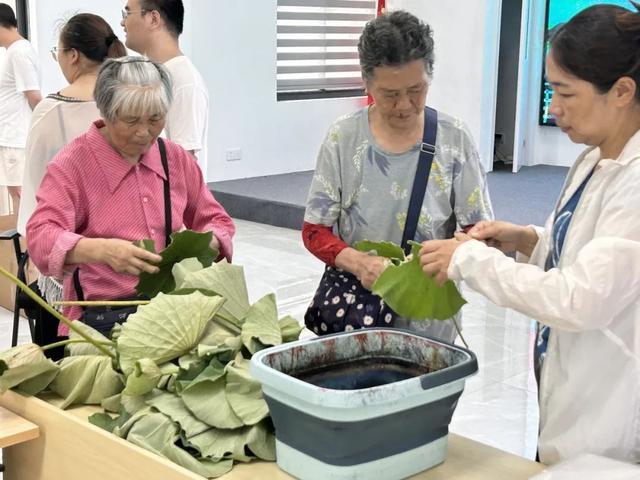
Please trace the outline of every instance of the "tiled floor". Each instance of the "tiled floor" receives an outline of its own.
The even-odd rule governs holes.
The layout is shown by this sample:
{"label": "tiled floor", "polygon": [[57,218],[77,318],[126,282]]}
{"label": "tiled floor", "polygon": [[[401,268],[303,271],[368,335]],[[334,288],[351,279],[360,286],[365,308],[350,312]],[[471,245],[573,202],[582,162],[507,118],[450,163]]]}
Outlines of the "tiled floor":
{"label": "tiled floor", "polygon": [[[533,336],[533,325],[530,319],[490,303],[483,297],[466,289],[462,292],[469,303],[464,307],[463,334],[478,358],[480,369],[479,374],[469,379],[453,418],[451,430],[455,432],[513,453],[531,458],[535,456],[538,416],[535,381],[530,368]],[[300,239],[300,232],[238,220],[235,241],[234,263],[244,266],[252,302],[268,292],[276,292],[281,315],[290,314],[301,320],[323,270],[323,265],[305,250]],[[10,346],[11,317],[9,312],[3,310],[0,314],[0,351]],[[25,320],[21,326],[20,342],[28,341],[28,329]]]}

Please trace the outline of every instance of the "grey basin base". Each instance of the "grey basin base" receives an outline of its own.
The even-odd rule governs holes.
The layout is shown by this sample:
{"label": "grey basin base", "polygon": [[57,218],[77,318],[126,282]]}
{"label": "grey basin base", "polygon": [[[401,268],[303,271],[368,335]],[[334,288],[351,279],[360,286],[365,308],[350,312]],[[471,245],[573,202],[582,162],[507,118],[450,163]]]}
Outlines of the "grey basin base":
{"label": "grey basin base", "polygon": [[446,456],[447,442],[446,436],[430,443],[405,452],[365,463],[349,466],[343,466],[329,465],[286,445],[276,439],[276,453],[278,460],[278,466],[296,478],[302,478],[306,480],[371,480],[375,479],[398,480],[412,476],[422,471],[436,466],[443,462]]}

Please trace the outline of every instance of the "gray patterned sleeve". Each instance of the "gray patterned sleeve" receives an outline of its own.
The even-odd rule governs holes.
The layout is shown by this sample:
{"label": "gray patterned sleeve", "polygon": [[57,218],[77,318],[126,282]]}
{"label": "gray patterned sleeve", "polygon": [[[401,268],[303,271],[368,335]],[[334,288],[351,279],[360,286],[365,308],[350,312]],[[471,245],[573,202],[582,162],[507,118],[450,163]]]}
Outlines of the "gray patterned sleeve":
{"label": "gray patterned sleeve", "polygon": [[478,152],[470,133],[463,124],[460,129],[460,157],[454,162],[453,181],[453,186],[455,202],[454,209],[458,224],[462,227],[474,224],[483,220],[493,220],[493,212],[486,179],[486,175],[480,161]]}
{"label": "gray patterned sleeve", "polygon": [[339,127],[337,121],[331,127],[321,146],[319,151],[314,175],[308,196],[304,220],[310,223],[332,226],[337,222],[341,208],[341,193],[342,189],[340,169],[339,138]]}

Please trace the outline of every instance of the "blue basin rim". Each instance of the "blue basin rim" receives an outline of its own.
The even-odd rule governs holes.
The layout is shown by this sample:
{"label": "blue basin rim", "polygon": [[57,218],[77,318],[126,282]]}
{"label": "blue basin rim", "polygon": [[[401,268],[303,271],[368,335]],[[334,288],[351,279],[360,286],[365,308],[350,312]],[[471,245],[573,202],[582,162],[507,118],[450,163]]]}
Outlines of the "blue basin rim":
{"label": "blue basin rim", "polygon": [[273,398],[265,395],[271,416],[275,426],[277,439],[288,446],[327,464],[337,466],[352,466],[373,461],[420,447],[447,435],[450,421],[462,391],[436,401],[376,418],[353,422],[340,422],[322,419],[292,408]]}

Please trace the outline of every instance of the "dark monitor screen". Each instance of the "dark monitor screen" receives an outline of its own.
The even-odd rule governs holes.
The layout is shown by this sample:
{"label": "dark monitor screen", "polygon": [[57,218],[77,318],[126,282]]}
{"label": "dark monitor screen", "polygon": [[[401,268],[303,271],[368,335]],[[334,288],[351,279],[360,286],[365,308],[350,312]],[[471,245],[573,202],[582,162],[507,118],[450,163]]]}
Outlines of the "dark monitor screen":
{"label": "dark monitor screen", "polygon": [[[571,19],[574,15],[587,8],[599,4],[609,4],[618,5],[630,9],[634,9],[629,0],[547,0],[546,10],[545,33],[545,40],[544,57],[546,58],[548,51],[549,44],[548,40],[554,29]],[[543,62],[542,92],[541,90],[539,124],[547,126],[555,126],[555,120],[549,113],[549,107],[551,102],[552,90],[546,79],[546,74]]]}

